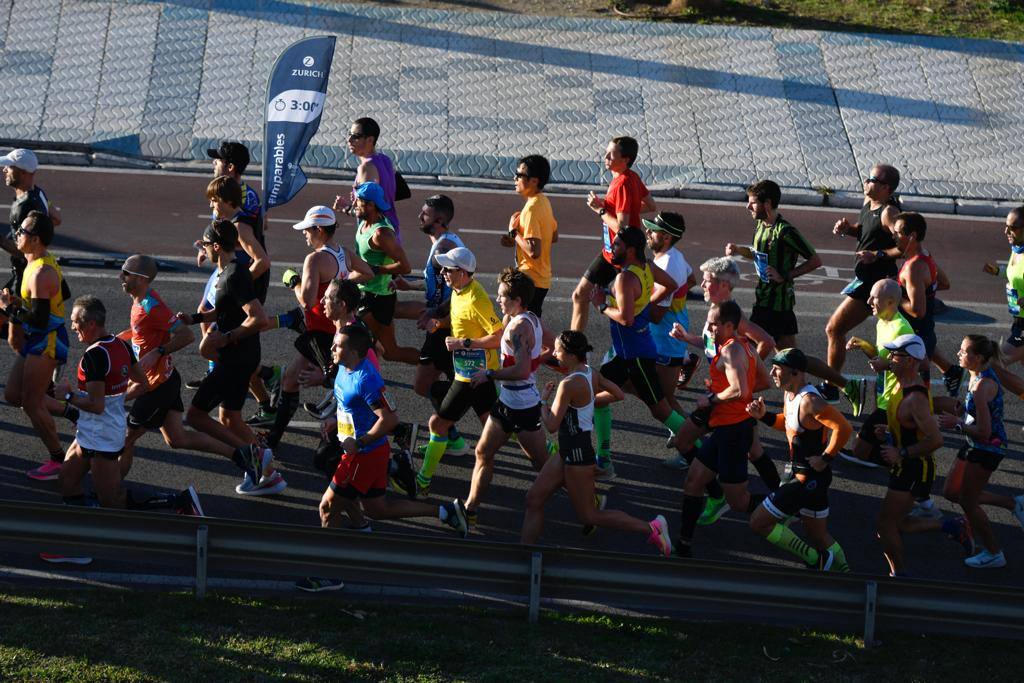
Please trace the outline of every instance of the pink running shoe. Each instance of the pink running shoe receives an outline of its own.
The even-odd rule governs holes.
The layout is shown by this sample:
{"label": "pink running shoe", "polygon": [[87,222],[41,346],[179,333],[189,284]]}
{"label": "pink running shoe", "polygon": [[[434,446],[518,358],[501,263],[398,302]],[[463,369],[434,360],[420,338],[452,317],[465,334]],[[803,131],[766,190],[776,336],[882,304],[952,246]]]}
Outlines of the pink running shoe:
{"label": "pink running shoe", "polygon": [[665,557],[671,556],[673,549],[669,534],[669,529],[667,521],[663,515],[659,515],[649,523],[651,534],[647,541],[650,544],[656,545],[660,553]]}
{"label": "pink running shoe", "polygon": [[90,564],[93,561],[91,557],[85,556],[67,556],[49,553],[39,553],[39,558],[44,561],[51,563],[57,564],[61,563],[65,564],[86,565]]}
{"label": "pink running shoe", "polygon": [[29,478],[40,481],[57,480],[62,468],[62,462],[57,462],[49,459],[46,463],[34,469],[25,472]]}

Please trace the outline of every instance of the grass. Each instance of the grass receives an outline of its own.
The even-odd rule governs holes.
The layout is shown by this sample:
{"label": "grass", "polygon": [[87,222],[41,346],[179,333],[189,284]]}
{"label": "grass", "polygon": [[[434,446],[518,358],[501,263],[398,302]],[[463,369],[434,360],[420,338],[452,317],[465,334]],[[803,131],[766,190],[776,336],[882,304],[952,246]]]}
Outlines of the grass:
{"label": "grass", "polygon": [[897,636],[887,639],[881,647],[863,651],[855,637],[807,630],[615,617],[590,614],[543,614],[539,624],[529,627],[521,610],[497,611],[448,605],[413,607],[392,604],[348,603],[344,595],[256,598],[216,595],[199,602],[186,593],[132,592],[76,588],[72,590],[25,590],[0,593],[0,681],[261,681],[270,679],[307,681],[370,680],[419,681],[589,681],[740,680],[793,681],[882,680],[1001,680],[1024,665],[1024,653],[1017,643],[967,638]]}
{"label": "grass", "polygon": [[1018,41],[1024,40],[1024,0],[725,0],[705,3],[690,1],[691,7],[681,7],[688,3],[665,0],[630,1],[619,0],[610,4],[616,9],[644,19],[853,32],[917,34],[996,39]]}

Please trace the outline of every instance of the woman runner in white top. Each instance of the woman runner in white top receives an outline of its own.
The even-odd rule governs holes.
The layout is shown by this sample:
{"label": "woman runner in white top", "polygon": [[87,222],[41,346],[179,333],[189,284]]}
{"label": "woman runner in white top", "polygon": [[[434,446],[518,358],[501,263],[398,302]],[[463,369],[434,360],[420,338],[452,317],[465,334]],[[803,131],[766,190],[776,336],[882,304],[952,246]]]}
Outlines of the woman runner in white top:
{"label": "woman runner in white top", "polygon": [[[596,462],[591,435],[595,403],[600,406],[623,400],[624,394],[620,388],[587,366],[587,352],[593,350],[582,332],[566,330],[555,340],[554,355],[566,375],[558,384],[548,383],[543,394],[542,413],[543,424],[549,433],[558,433],[558,457],[549,457],[527,494],[525,518],[521,534],[521,544],[535,544],[543,529],[545,504],[559,488],[564,486],[586,534],[593,527],[613,528],[641,534],[665,556],[671,555],[672,549],[667,521],[661,514],[648,523],[618,510],[604,509],[604,500],[596,495],[594,482]],[[549,407],[547,402],[553,393],[554,398]]]}

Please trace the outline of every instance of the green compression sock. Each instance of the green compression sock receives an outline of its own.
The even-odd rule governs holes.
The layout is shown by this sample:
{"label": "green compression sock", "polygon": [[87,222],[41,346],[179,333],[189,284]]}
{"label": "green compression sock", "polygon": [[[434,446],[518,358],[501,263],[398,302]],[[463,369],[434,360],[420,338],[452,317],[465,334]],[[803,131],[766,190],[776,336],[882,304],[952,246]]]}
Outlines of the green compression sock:
{"label": "green compression sock", "polygon": [[774,545],[800,558],[808,565],[816,565],[818,561],[818,552],[799,537],[787,527],[777,522],[768,536],[767,540]]}
{"label": "green compression sock", "polygon": [[834,566],[835,570],[841,572],[849,572],[850,570],[845,554],[839,543],[836,540],[828,549],[833,553],[835,565]]}
{"label": "green compression sock", "polygon": [[662,422],[673,434],[677,434],[679,430],[685,421],[685,418],[673,410],[670,415]]}
{"label": "green compression sock", "polygon": [[429,441],[425,450],[420,470],[417,475],[417,479],[421,485],[429,485],[439,463],[447,448],[448,440],[445,435],[438,435],[431,432]]}
{"label": "green compression sock", "polygon": [[608,458],[611,456],[611,427],[612,423],[610,406],[595,407],[593,420],[597,441],[597,457]]}

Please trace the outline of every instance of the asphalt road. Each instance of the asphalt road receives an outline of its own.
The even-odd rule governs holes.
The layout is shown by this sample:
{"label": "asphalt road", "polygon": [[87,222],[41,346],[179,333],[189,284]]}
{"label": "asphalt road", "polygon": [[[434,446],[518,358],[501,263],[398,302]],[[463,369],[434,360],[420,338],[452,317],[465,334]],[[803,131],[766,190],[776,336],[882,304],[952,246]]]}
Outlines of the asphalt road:
{"label": "asphalt road", "polygon": [[[176,267],[160,275],[155,286],[171,307],[192,311],[208,274],[195,266],[191,244],[204,227],[206,175],[44,168],[36,178],[65,215],[53,252],[72,259],[64,270],[75,294],[94,293],[107,303],[111,330],[126,328],[130,302],[116,281],[120,260],[92,263],[72,258],[140,252],[158,255]],[[215,456],[170,450],[154,432],[141,440],[129,485],[146,490],[178,489],[194,483],[208,515],[318,525],[316,506],[327,482],[311,465],[316,426],[301,410],[277,455],[290,486],[281,496],[253,500],[234,495],[239,476],[233,465]],[[951,355],[966,332],[1005,336],[1008,325],[1001,281],[981,273],[981,263],[1007,256],[1000,220],[930,216],[927,246],[952,279],[953,289],[943,295],[949,310],[938,322],[940,342]],[[609,504],[645,518],[664,513],[676,535],[683,474],[659,466],[665,453],[663,428],[653,422],[643,405],[631,398],[615,407],[613,440],[618,478],[608,486]],[[832,237],[831,226],[838,216],[854,216],[854,211],[789,208],[781,210],[821,252],[825,267],[798,281],[799,344],[810,354],[825,356],[824,326],[852,270],[853,241]],[[837,462],[832,492],[831,530],[856,571],[881,575],[887,568],[872,530],[887,474]],[[1015,584],[1024,565],[1024,534],[1008,511],[989,510],[996,533],[1007,553],[1008,568],[984,572],[964,568],[957,545],[937,533],[906,538],[909,572],[919,577]],[[556,331],[568,327],[571,289],[599,248],[599,225],[579,195],[551,197],[562,235],[553,255],[556,276],[545,312],[545,323]],[[457,213],[454,223],[478,257],[480,280],[494,294],[494,275],[513,258],[498,242],[510,214],[522,205],[510,186],[508,192],[450,189]],[[0,497],[56,503],[56,482],[33,482],[23,473],[43,460],[43,451],[24,415],[7,406],[0,411]],[[694,268],[710,256],[720,254],[726,242],[748,243],[752,224],[742,205],[709,202],[659,200],[660,206],[683,212],[689,229],[679,245]],[[495,476],[473,537],[517,541],[524,497],[534,473],[516,447],[505,447],[498,456]],[[741,517],[732,513],[712,527],[698,529],[694,551],[697,557],[798,566],[791,558],[751,533]],[[299,263],[306,252],[302,238],[289,228],[311,205],[330,202],[343,186],[313,181],[290,205],[271,211],[268,244],[275,284],[284,268]],[[558,494],[549,504],[543,543],[632,552],[653,552],[641,539],[608,530],[584,539],[566,497]],[[386,363],[384,370],[403,420],[425,422],[430,406],[411,392],[407,367]],[[436,475],[431,493],[437,499],[466,496],[473,457],[447,457]],[[421,200],[437,188],[414,188],[413,198],[399,205],[405,246],[414,264],[421,264],[429,241],[415,229]],[[1013,451],[993,478],[992,489],[1014,495],[1024,487],[1021,455]],[[293,332],[279,331],[263,335],[264,360],[283,364],[292,354]],[[374,524],[378,531],[446,533],[434,520]],[[198,376],[204,364],[194,350],[175,355],[175,362],[186,379]],[[1009,397],[1005,408],[1010,438],[1019,437],[1024,413],[1018,400]],[[291,293],[278,284],[272,287],[266,309],[277,313],[295,305]],[[5,546],[8,563],[39,567],[31,548]],[[592,315],[589,334],[601,353],[608,345],[607,323]],[[785,453],[781,437],[761,429],[767,448],[781,470]],[[90,569],[119,572],[127,566],[123,558],[99,557]],[[422,338],[411,322],[400,321],[399,340],[418,347]],[[936,457],[944,475],[955,453],[952,437]],[[863,358],[850,354],[847,373],[869,373]],[[460,425],[473,443],[480,425],[469,416]],[[692,326],[703,323],[705,307],[692,301]],[[13,356],[0,352],[0,378],[6,377]],[[749,310],[753,289],[738,289],[738,300]],[[351,222],[339,229],[340,241],[352,244]],[[936,494],[937,505],[949,515],[956,508]],[[58,421],[63,439],[70,442],[69,423]],[[83,349],[74,341],[71,360],[76,363]],[[764,490],[752,470],[751,489]],[[754,269],[747,263],[743,278],[750,283]],[[682,392],[684,407],[692,403],[693,393]],[[866,324],[856,333],[874,337]],[[699,386],[706,370],[703,365],[694,383]],[[774,390],[767,395],[777,405],[780,395]],[[321,396],[310,390],[304,401]]]}

